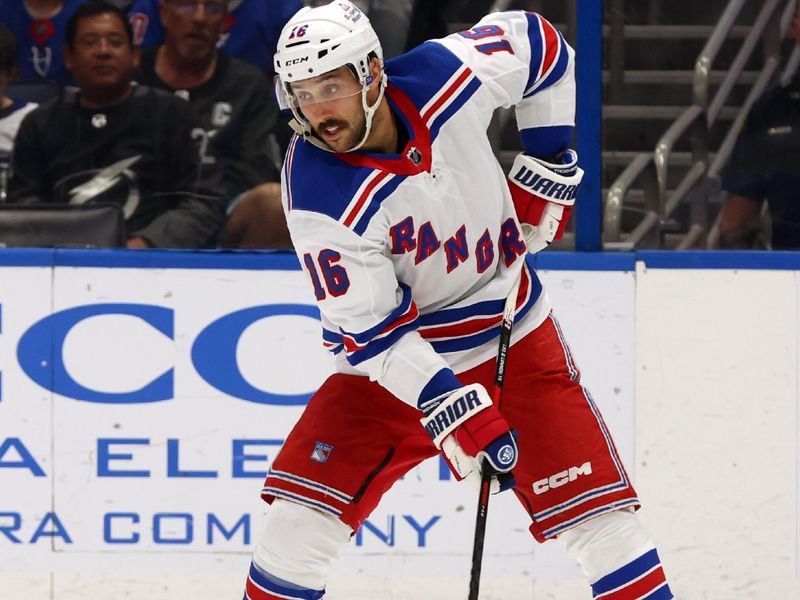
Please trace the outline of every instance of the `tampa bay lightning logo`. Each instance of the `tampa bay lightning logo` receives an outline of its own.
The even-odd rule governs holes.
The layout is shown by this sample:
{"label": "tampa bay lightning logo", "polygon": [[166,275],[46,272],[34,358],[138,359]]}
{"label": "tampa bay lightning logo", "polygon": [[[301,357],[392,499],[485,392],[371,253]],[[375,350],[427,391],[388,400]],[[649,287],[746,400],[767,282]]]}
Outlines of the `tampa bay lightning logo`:
{"label": "tampa bay lightning logo", "polygon": [[507,465],[513,462],[516,455],[514,448],[510,445],[507,444],[500,448],[497,454],[498,460],[501,465]]}
{"label": "tampa bay lightning logo", "polygon": [[[92,201],[98,201],[102,200],[116,202],[122,205],[124,218],[128,220],[140,204],[140,194],[136,172],[131,169],[141,158],[140,154],[116,162],[98,171],[89,171],[76,173],[59,181],[56,187],[69,189],[69,204],[79,205]],[[94,117],[103,116],[102,120],[92,121],[95,127],[104,127],[107,122],[105,115],[94,115]],[[85,179],[90,176],[91,178],[72,188],[76,179]]]}
{"label": "tampa bay lightning logo", "polygon": [[326,463],[333,449],[333,446],[317,441],[314,449],[310,457],[313,460],[322,463]]}
{"label": "tampa bay lightning logo", "polygon": [[415,165],[419,165],[422,161],[422,155],[420,151],[416,147],[412,147],[406,155],[412,162]]}

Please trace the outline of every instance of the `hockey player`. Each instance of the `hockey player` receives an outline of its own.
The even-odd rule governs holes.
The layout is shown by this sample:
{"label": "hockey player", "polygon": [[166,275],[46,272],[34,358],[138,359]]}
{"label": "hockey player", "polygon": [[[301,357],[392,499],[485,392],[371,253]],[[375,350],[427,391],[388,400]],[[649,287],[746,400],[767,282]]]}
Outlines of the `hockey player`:
{"label": "hockey player", "polygon": [[[330,566],[387,490],[412,467],[441,451],[458,479],[477,479],[482,458],[492,466],[494,490],[512,489],[531,518],[530,531],[538,542],[559,537],[584,569],[595,597],[672,599],[655,547],[632,512],[640,504],[599,412],[581,377],[526,251],[541,250],[561,234],[582,175],[569,144],[573,129],[575,98],[572,50],[545,18],[517,10],[489,15],[469,30],[427,43],[383,65],[380,43],[365,16],[353,4],[341,0],[296,14],[283,29],[274,63],[284,97],[295,116],[298,133],[290,145],[283,169],[283,202],[296,252],[310,279],[322,316],[324,342],[336,356],[336,371],[313,396],[271,468],[261,495],[271,505],[251,563],[245,599],[322,599]],[[495,108],[514,106],[525,152],[516,157],[508,184],[493,154],[485,132]],[[517,316],[501,403],[490,396],[500,319],[505,299],[518,277]],[[549,477],[571,465],[582,466],[582,475],[563,485],[548,485]]]}

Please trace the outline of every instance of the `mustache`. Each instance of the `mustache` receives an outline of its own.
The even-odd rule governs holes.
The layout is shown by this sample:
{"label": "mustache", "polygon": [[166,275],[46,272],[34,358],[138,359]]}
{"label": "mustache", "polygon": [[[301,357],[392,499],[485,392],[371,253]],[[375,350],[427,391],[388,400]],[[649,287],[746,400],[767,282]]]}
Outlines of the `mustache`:
{"label": "mustache", "polygon": [[322,122],[318,125],[318,129],[322,130],[332,126],[335,126],[341,129],[347,128],[347,123],[344,121],[336,119],[329,119]]}

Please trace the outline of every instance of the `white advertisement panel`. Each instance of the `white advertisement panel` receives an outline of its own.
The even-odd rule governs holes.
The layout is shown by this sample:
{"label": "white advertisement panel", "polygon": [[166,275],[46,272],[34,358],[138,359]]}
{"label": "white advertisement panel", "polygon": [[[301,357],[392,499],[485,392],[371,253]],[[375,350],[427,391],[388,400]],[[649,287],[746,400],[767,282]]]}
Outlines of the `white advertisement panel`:
{"label": "white advertisement panel", "polygon": [[[23,378],[16,358],[17,342],[37,315],[49,315],[52,298],[52,270],[48,268],[0,268],[0,276],[2,299],[0,303],[0,407],[0,533],[0,555],[4,569],[14,572],[50,552],[52,517],[52,493],[54,466],[52,443],[53,433],[52,393],[47,389],[29,384],[19,385]],[[23,546],[26,550],[23,556],[19,551]]]}
{"label": "white advertisement panel", "polygon": [[[321,344],[317,309],[303,272],[294,270],[57,267],[53,268],[3,268],[0,341],[0,561],[22,572],[57,572],[47,593],[68,599],[73,588],[100,599],[108,573],[98,579],[98,592],[89,592],[92,571],[165,569],[171,581],[190,580],[209,565],[229,574],[200,598],[237,597],[261,515],[267,507],[258,497],[264,475],[308,398],[330,372],[333,363]],[[362,573],[360,580],[332,580],[330,598],[345,597],[372,581],[389,581],[403,571],[415,572],[433,597],[451,598],[453,581],[463,588],[471,550],[477,492],[454,482],[440,460],[434,458],[400,480],[355,538],[341,566],[341,573]],[[620,272],[552,272],[541,273],[587,383],[608,420],[623,457],[632,467],[633,273]],[[527,531],[527,516],[511,495],[493,497],[486,551],[485,572],[505,574],[507,584],[533,586],[531,573],[577,577],[577,570],[556,544],[537,545]],[[158,590],[135,588],[157,599]]]}
{"label": "white advertisement panel", "polygon": [[800,597],[798,570],[798,448],[798,325],[800,294],[797,271],[657,269],[640,267],[637,277],[637,367],[642,375],[637,382],[636,425],[639,494],[648,507],[641,515],[658,545],[674,593],[677,598],[722,598],[740,600]]}

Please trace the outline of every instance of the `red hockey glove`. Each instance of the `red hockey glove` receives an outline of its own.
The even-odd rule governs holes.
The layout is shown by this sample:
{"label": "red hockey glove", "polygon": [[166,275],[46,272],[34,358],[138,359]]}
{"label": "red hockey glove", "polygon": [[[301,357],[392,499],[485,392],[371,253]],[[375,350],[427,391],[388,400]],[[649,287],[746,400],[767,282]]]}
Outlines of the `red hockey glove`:
{"label": "red hockey glove", "polygon": [[517,155],[511,170],[509,185],[514,205],[525,235],[528,252],[535,253],[548,246],[552,241],[561,239],[569,219],[578,187],[583,176],[583,170],[577,166],[577,154],[572,150],[566,150],[561,156],[561,164],[554,164],[523,154]]}
{"label": "red hockey glove", "polygon": [[515,482],[511,471],[517,463],[518,450],[516,440],[506,420],[494,405],[486,389],[481,384],[472,384],[451,392],[425,411],[426,415],[421,421],[436,447],[442,452],[457,480],[468,479],[475,487],[480,488],[481,468],[484,459],[488,460],[490,467],[494,472],[491,491],[495,493],[513,487]]}

